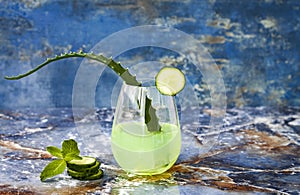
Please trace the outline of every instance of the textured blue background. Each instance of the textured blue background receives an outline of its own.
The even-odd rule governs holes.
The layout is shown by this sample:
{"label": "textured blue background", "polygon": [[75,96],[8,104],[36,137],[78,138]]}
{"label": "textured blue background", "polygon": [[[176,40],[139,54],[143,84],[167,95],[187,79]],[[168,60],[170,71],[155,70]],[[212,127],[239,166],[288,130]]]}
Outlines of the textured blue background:
{"label": "textured blue background", "polygon": [[[264,193],[277,194],[299,194],[300,184],[300,137],[300,35],[300,0],[294,0],[116,0],[12,0],[0,0],[0,173],[0,194],[18,193],[23,194],[76,194],[80,192],[89,194],[126,193],[148,194],[169,192],[187,194],[260,194]],[[229,107],[223,120],[223,128],[210,128],[210,115],[216,113],[207,108],[211,101],[208,87],[202,80],[201,74],[182,57],[166,50],[148,47],[129,50],[116,58],[130,68],[139,63],[156,60],[162,63],[176,65],[184,70],[188,79],[199,99],[201,109],[196,109],[188,104],[181,104],[180,121],[182,132],[182,151],[176,164],[170,171],[157,177],[133,177],[121,172],[111,154],[110,147],[110,139],[114,110],[106,108],[110,103],[117,77],[110,69],[106,69],[98,84],[95,98],[96,106],[102,107],[88,114],[75,115],[70,107],[72,103],[72,90],[75,76],[82,59],[68,59],[51,64],[29,77],[16,81],[3,80],[4,75],[14,75],[25,72],[50,57],[63,52],[83,50],[89,52],[97,43],[113,33],[127,28],[148,24],[173,27],[189,34],[199,41],[207,48],[221,70],[227,91],[227,102]],[[44,184],[39,183],[39,174],[48,162],[45,147],[50,145],[59,146],[63,139],[77,139],[82,154],[98,157],[104,170],[104,176],[102,180],[89,183],[75,181],[63,174]],[[205,142],[213,137],[219,137],[216,142]],[[206,153],[206,147],[214,145],[210,151]],[[194,102],[189,97],[186,102]]]}
{"label": "textured blue background", "polygon": [[[134,26],[150,24],[174,27],[191,35],[202,42],[216,61],[222,72],[227,92],[227,102],[230,107],[241,106],[265,106],[276,108],[300,105],[300,70],[300,38],[299,34],[300,24],[300,1],[296,0],[285,1],[281,0],[250,1],[230,0],[211,1],[188,0],[181,1],[163,0],[148,1],[138,0],[111,1],[105,0],[99,1],[91,0],[79,1],[45,0],[27,1],[18,0],[14,1],[0,1],[0,109],[13,109],[23,107],[71,107],[73,81],[82,59],[71,59],[58,62],[47,67],[30,77],[17,81],[9,81],[2,79],[6,75],[13,75],[21,73],[42,62],[47,58],[63,52],[83,50],[88,51],[101,40],[112,33]],[[170,58],[171,54],[161,55],[164,51],[153,48],[140,49],[121,55],[119,60],[128,65],[147,60],[161,60]],[[106,106],[110,104],[110,95],[117,78],[111,71],[107,70],[98,86],[97,107]],[[195,86],[195,90],[204,104],[209,102],[209,94],[199,75],[194,74],[189,78]]]}

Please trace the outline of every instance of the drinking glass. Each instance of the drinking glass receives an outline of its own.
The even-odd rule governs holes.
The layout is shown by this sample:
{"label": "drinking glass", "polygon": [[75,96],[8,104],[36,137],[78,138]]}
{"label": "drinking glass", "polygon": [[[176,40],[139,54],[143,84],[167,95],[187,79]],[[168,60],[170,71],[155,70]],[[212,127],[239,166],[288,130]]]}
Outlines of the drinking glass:
{"label": "drinking glass", "polygon": [[[177,110],[174,97],[160,94],[156,87],[152,85],[145,87],[134,86],[123,83],[119,96],[116,109],[113,123],[111,140],[113,156],[122,169],[127,172],[139,175],[153,175],[162,173],[169,169],[176,161],[179,155],[181,147],[181,136],[180,127]],[[148,131],[145,121],[146,98],[152,99],[151,106],[156,109],[156,111],[161,129],[160,131]]]}

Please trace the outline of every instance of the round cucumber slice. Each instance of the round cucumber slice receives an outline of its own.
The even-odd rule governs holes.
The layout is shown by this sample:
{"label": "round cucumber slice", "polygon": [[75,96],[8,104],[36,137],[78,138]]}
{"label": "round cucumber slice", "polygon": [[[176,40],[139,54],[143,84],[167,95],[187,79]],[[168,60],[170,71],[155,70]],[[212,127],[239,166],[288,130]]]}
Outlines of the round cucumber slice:
{"label": "round cucumber slice", "polygon": [[184,88],[186,80],[185,81],[185,77],[181,70],[178,69],[173,67],[163,67],[158,73],[155,78],[155,83],[157,88],[160,93],[164,95],[168,95],[173,96],[179,93]]}
{"label": "round cucumber slice", "polygon": [[71,169],[73,168],[68,167],[68,171],[71,173],[68,175],[72,175],[76,174],[84,176],[86,176],[96,173],[100,166],[100,162],[97,161],[95,165],[91,167],[88,168],[76,167],[76,169]]}
{"label": "round cucumber slice", "polygon": [[84,156],[81,160],[75,160],[75,159],[68,162],[67,163],[67,167],[73,170],[75,170],[80,171],[80,170],[92,167],[95,165],[97,161],[96,158]]}
{"label": "round cucumber slice", "polygon": [[93,175],[83,178],[82,180],[94,180],[99,179],[103,176],[103,172],[100,168],[98,171],[98,172]]}
{"label": "round cucumber slice", "polygon": [[100,179],[103,175],[103,171],[101,169],[97,169],[99,170],[94,174],[87,176],[82,176],[84,177],[78,176],[72,176],[72,178],[80,180],[93,180]]}
{"label": "round cucumber slice", "polygon": [[101,164],[97,161],[95,165],[92,167],[79,170],[74,170],[70,168],[68,168],[67,172],[70,176],[75,177],[87,177],[92,175],[98,172],[100,165]]}

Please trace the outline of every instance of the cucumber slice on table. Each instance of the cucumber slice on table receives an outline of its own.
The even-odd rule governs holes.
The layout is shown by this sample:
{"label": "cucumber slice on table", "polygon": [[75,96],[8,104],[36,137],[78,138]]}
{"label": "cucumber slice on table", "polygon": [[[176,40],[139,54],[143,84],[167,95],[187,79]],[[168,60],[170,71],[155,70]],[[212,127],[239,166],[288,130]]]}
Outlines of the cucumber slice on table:
{"label": "cucumber slice on table", "polygon": [[67,161],[67,166],[68,168],[73,170],[80,171],[83,169],[89,168],[94,166],[98,161],[96,159],[96,158],[91,157],[83,156],[81,160],[75,160],[75,159],[68,162]]}
{"label": "cucumber slice on table", "polygon": [[179,93],[184,88],[186,80],[184,75],[179,69],[172,67],[163,67],[158,73],[155,78],[155,82],[156,86],[160,93],[167,95],[173,96]]}
{"label": "cucumber slice on table", "polygon": [[103,172],[100,168],[98,171],[98,172],[92,175],[82,179],[80,180],[94,180],[99,179],[103,176]]}
{"label": "cucumber slice on table", "polygon": [[103,175],[103,171],[101,169],[97,169],[99,170],[95,173],[91,175],[85,176],[81,176],[73,173],[73,175],[71,175],[72,178],[80,180],[93,180],[100,179]]}
{"label": "cucumber slice on table", "polygon": [[68,171],[67,169],[68,176],[69,174],[72,178],[82,180],[93,180],[102,178],[103,172],[100,168],[100,162],[95,159],[96,158],[90,157],[86,157],[86,156],[79,160],[72,160],[68,162],[67,163]]}
{"label": "cucumber slice on table", "polygon": [[95,174],[99,169],[100,165],[101,164],[97,161],[95,165],[89,168],[84,168],[73,170],[75,169],[68,168],[67,173],[71,176],[85,177],[88,176]]}

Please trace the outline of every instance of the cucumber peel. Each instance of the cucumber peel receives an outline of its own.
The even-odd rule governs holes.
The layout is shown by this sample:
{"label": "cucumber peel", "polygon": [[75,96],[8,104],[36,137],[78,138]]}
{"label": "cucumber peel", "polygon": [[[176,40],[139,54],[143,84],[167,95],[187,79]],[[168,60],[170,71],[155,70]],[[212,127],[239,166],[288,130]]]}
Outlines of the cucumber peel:
{"label": "cucumber peel", "polygon": [[185,87],[186,80],[183,72],[177,68],[171,67],[163,67],[157,74],[155,78],[155,83],[156,87],[161,94],[165,95],[174,96],[184,89],[184,85]]}

